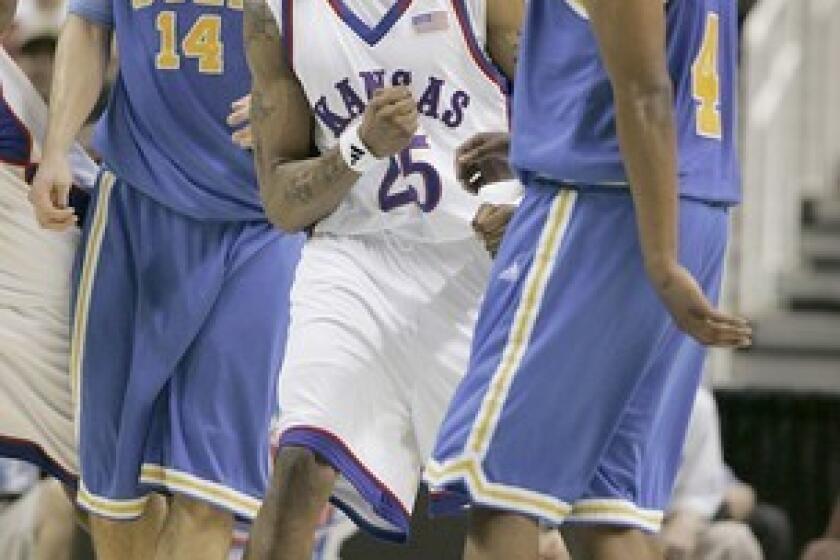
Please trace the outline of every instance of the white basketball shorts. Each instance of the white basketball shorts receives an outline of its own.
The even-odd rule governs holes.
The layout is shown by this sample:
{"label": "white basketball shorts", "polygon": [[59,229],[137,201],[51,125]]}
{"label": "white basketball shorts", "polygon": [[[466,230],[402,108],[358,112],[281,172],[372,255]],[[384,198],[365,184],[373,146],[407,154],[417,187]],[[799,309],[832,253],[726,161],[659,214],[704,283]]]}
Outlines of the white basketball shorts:
{"label": "white basketball shorts", "polygon": [[430,453],[442,418],[467,365],[474,323],[492,262],[480,242],[472,239],[444,244],[412,243],[386,235],[353,237],[315,236],[305,246],[292,293],[290,334],[279,386],[280,424],[280,447],[304,447],[314,451],[340,472],[340,479],[331,499],[360,526],[382,538],[405,541],[423,464]]}

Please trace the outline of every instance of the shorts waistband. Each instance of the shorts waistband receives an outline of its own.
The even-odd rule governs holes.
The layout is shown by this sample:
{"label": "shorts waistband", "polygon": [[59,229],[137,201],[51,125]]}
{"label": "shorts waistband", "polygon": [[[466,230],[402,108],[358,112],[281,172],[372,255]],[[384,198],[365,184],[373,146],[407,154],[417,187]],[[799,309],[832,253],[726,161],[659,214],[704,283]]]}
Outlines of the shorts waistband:
{"label": "shorts waistband", "polygon": [[[525,185],[526,187],[534,187],[555,189],[562,190],[574,190],[580,192],[586,192],[602,194],[606,194],[631,195],[629,184],[623,183],[585,184],[578,184],[554,179],[537,175],[529,177]],[[703,204],[714,208],[727,209],[734,205],[730,202],[719,201],[700,198],[688,195],[680,194],[680,198],[686,200]]]}

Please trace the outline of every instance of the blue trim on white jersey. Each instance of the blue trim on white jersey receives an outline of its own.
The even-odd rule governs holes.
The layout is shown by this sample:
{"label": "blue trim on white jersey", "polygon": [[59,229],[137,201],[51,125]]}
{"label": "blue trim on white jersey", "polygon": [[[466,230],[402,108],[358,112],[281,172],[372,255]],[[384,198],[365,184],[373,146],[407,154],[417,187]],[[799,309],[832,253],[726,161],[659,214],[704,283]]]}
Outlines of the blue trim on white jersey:
{"label": "blue trim on white jersey", "polygon": [[371,524],[363,517],[356,512],[354,508],[335,497],[331,497],[329,502],[339,509],[355,524],[360,528],[375,538],[388,542],[399,544],[405,544],[408,539],[406,533],[395,531],[390,531]]}
{"label": "blue trim on white jersey", "polygon": [[293,71],[294,67],[294,0],[282,0],[281,11],[281,35],[285,56],[289,69]]}
{"label": "blue trim on white jersey", "polygon": [[31,441],[0,435],[0,457],[22,460],[38,467],[43,471],[75,490],[78,483],[78,477],[68,471],[56,461],[52,459],[41,446]]}
{"label": "blue trim on white jersey", "polygon": [[376,26],[372,28],[359,18],[345,2],[344,0],[329,0],[331,6],[332,6],[339,18],[343,20],[357,35],[371,46],[375,45],[384,38],[393,27],[401,18],[409,8],[413,0],[398,0],[388,11],[383,18]]}
{"label": "blue trim on white jersey", "polygon": [[33,141],[30,131],[23,123],[3,95],[2,84],[0,84],[0,162],[20,167],[30,166]]}
{"label": "blue trim on white jersey", "polygon": [[288,429],[281,435],[278,446],[281,449],[285,447],[302,447],[317,453],[344,476],[378,516],[400,530],[392,531],[374,526],[350,506],[334,498],[330,500],[359,526],[378,538],[399,542],[405,542],[409,533],[410,521],[410,514],[396,496],[394,492],[372,474],[369,470],[337,436],[321,428],[302,426]]}
{"label": "blue trim on white jersey", "polygon": [[465,40],[472,57],[479,67],[489,80],[497,85],[505,95],[509,95],[511,91],[511,85],[509,81],[489,57],[484,48],[482,48],[475,33],[475,29],[472,23],[472,19],[466,5],[465,0],[452,0],[452,4]]}

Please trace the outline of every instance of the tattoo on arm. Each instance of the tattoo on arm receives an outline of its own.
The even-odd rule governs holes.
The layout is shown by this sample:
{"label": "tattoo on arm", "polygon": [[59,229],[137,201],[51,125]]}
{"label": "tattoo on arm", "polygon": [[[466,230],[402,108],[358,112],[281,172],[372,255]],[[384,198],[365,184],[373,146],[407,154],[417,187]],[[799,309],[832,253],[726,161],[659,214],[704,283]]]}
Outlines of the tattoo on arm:
{"label": "tattoo on arm", "polygon": [[358,179],[358,175],[347,166],[337,149],[329,150],[319,157],[309,158],[313,124],[311,109],[301,86],[293,72],[285,61],[280,33],[274,17],[264,0],[245,0],[244,38],[249,65],[253,76],[251,104],[251,121],[254,134],[254,154],[264,207],[268,218],[283,229],[292,231],[305,229],[332,213],[342,201]]}
{"label": "tattoo on arm", "polygon": [[337,208],[358,179],[358,175],[347,166],[336,147],[319,157],[306,160],[276,164],[273,170],[272,177],[277,189],[262,189],[264,203],[267,214],[272,221],[293,230],[304,229],[316,223],[329,215]]}

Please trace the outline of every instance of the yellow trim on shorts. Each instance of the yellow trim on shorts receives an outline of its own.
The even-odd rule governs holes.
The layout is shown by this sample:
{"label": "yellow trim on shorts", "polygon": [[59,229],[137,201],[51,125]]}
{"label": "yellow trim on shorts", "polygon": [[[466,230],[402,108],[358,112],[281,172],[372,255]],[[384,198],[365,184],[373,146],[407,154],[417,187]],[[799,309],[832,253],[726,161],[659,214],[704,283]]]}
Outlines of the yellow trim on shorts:
{"label": "yellow trim on shorts", "polygon": [[245,494],[221,484],[204,480],[188,473],[152,464],[144,464],[141,469],[140,481],[144,484],[158,485],[172,492],[183,494],[229,511],[248,520],[253,520],[257,515],[261,506],[261,500]]}
{"label": "yellow trim on shorts", "polygon": [[98,516],[110,519],[121,520],[131,520],[139,518],[144,512],[148,498],[147,496],[134,499],[117,500],[94,495],[86,488],[83,481],[80,481],[76,501],[82,508]]}
{"label": "yellow trim on shorts", "polygon": [[460,480],[467,485],[475,503],[500,509],[522,512],[560,524],[572,511],[572,506],[552,496],[503,484],[488,481],[475,458],[463,458],[443,465],[429,460],[423,477],[433,489]]}
{"label": "yellow trim on shorts", "polygon": [[466,483],[477,502],[490,506],[527,512],[539,517],[560,523],[571,511],[572,507],[552,496],[503,484],[489,482],[484,475],[481,464],[497,425],[515,375],[527,350],[549,278],[570,222],[577,193],[571,190],[561,190],[555,198],[540,237],[535,255],[503,354],[473,426],[464,454],[442,465],[430,460],[424,476],[433,488],[459,479]]}
{"label": "yellow trim on shorts", "polygon": [[572,211],[577,195],[575,191],[565,189],[557,194],[543,229],[531,269],[523,291],[524,295],[519,304],[500,363],[493,377],[467,444],[470,453],[483,457],[497,425],[515,375],[528,348],[533,328],[539,313],[540,305],[560,247],[571,219]]}
{"label": "yellow trim on shorts", "polygon": [[568,518],[571,521],[599,522],[603,523],[618,522],[633,525],[650,531],[659,532],[665,515],[662,511],[644,509],[629,501],[617,499],[585,499],[575,503]]}
{"label": "yellow trim on shorts", "polygon": [[76,438],[77,444],[79,440],[82,373],[84,357],[84,349],[87,333],[88,317],[92,290],[95,279],[104,232],[108,221],[110,199],[116,179],[114,175],[104,170],[99,182],[99,190],[94,213],[91,218],[92,222],[89,238],[86,245],[85,252],[78,289],[73,324],[70,357],[71,392],[74,405],[74,411]]}

